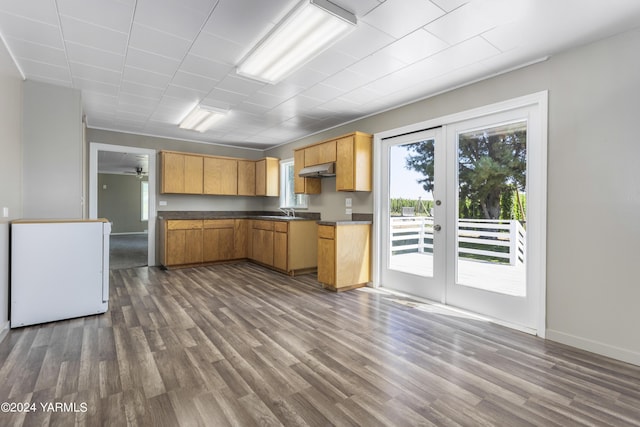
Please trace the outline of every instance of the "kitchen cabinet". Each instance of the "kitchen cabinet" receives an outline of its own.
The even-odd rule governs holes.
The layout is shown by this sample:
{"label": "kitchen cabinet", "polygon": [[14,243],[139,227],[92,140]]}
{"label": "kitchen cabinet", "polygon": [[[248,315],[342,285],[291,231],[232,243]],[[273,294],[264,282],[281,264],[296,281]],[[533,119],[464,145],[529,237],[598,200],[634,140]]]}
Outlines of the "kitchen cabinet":
{"label": "kitchen cabinet", "polygon": [[219,220],[204,220],[203,225],[203,262],[211,262],[229,260],[235,258],[234,243],[235,224],[233,219],[223,219]]}
{"label": "kitchen cabinet", "polygon": [[279,159],[271,157],[265,158],[255,162],[255,195],[260,196],[268,196],[279,197],[279,178],[280,172]]}
{"label": "kitchen cabinet", "polygon": [[337,142],[336,179],[336,191],[372,191],[372,136],[358,131],[353,134],[340,138]]}
{"label": "kitchen cabinet", "polygon": [[305,167],[327,163],[336,162],[337,158],[337,141],[334,140],[309,146],[304,149],[305,154],[304,165]]}
{"label": "kitchen cabinet", "polygon": [[256,162],[252,160],[237,160],[237,194],[243,196],[256,196],[256,184],[257,180],[256,171]]}
{"label": "kitchen cabinet", "polygon": [[201,156],[182,153],[170,152],[160,152],[161,166],[161,193],[190,194],[201,194],[203,191],[203,157]]}
{"label": "kitchen cabinet", "polygon": [[325,288],[335,291],[342,291],[364,286],[370,281],[370,254],[371,224],[351,223],[342,224],[338,223],[334,225],[319,225],[317,246],[318,260],[318,280]]}
{"label": "kitchen cabinet", "polygon": [[292,275],[299,272],[315,270],[317,263],[317,254],[315,245],[309,243],[315,241],[317,230],[316,221],[310,220],[269,221],[263,220],[252,220],[250,259],[267,266]]}
{"label": "kitchen cabinet", "polygon": [[298,174],[305,164],[305,149],[294,150],[294,193],[299,194],[319,194],[321,191],[321,182],[319,178],[310,178],[300,177]]}
{"label": "kitchen cabinet", "polygon": [[215,195],[238,195],[238,160],[233,158],[209,157],[204,157],[204,193]]}
{"label": "kitchen cabinet", "polygon": [[234,219],[234,259],[239,259],[248,258],[248,246],[249,226],[250,220],[246,219]]}
{"label": "kitchen cabinet", "polygon": [[203,220],[172,220],[163,222],[161,231],[162,235],[161,240],[163,248],[162,259],[162,265],[168,266],[173,265],[183,265],[203,263]]}
{"label": "kitchen cabinet", "polygon": [[273,248],[274,235],[273,228],[273,221],[254,220],[252,221],[251,242],[251,250],[250,255],[252,260],[269,266],[273,266]]}

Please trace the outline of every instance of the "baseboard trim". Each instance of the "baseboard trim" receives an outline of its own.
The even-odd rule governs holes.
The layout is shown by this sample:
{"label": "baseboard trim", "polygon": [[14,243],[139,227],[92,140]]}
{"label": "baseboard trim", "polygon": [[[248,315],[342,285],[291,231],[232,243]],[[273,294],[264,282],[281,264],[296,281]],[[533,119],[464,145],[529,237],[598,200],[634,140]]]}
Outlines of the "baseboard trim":
{"label": "baseboard trim", "polygon": [[146,232],[122,232],[118,233],[109,233],[112,235],[148,235],[148,233]]}
{"label": "baseboard trim", "polygon": [[636,352],[631,350],[580,337],[574,335],[551,329],[547,329],[546,334],[546,339],[595,353],[628,363],[640,366],[640,352]]}

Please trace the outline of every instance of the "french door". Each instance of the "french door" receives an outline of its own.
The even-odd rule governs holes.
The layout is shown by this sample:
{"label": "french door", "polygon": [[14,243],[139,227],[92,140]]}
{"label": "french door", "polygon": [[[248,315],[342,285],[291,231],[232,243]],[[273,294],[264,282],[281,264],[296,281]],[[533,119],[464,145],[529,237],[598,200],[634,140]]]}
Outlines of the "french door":
{"label": "french door", "polygon": [[435,129],[407,132],[382,138],[380,144],[381,169],[380,194],[389,195],[380,202],[380,252],[379,285],[478,313],[519,329],[543,334],[544,324],[540,323],[541,288],[544,284],[544,248],[540,236],[544,235],[545,165],[546,154],[539,109],[535,104],[461,120],[453,120]]}

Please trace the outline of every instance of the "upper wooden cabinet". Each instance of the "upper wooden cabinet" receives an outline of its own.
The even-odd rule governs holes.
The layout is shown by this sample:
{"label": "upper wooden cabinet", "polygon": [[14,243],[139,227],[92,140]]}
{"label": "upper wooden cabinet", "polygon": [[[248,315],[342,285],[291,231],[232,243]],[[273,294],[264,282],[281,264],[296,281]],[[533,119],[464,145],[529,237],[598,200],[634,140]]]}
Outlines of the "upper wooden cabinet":
{"label": "upper wooden cabinet", "polygon": [[237,180],[238,186],[238,195],[249,196],[256,196],[256,184],[257,180],[256,171],[256,162],[252,160],[238,160]]}
{"label": "upper wooden cabinet", "polygon": [[260,196],[279,196],[279,159],[271,157],[265,158],[255,162],[255,195]]}
{"label": "upper wooden cabinet", "polygon": [[204,193],[215,195],[238,195],[238,160],[230,158],[204,157]]}
{"label": "upper wooden cabinet", "polygon": [[161,151],[160,155],[161,163],[161,193],[254,196],[279,196],[279,159],[270,157],[259,160],[254,160],[167,151]]}
{"label": "upper wooden cabinet", "polygon": [[302,149],[294,151],[294,193],[299,194],[319,194],[321,191],[321,182],[319,178],[305,178],[298,175],[300,170],[304,167],[306,151],[305,149]]}
{"label": "upper wooden cabinet", "polygon": [[372,191],[372,135],[356,132],[353,134],[340,138],[337,143],[336,178],[336,191]]}
{"label": "upper wooden cabinet", "polygon": [[305,154],[304,165],[305,167],[332,162],[336,162],[337,158],[337,152],[336,150],[337,140],[326,142],[309,146],[304,149]]}
{"label": "upper wooden cabinet", "polygon": [[202,194],[203,190],[203,157],[201,156],[182,153],[166,152],[161,152],[161,166],[162,170],[161,187],[161,193],[198,194]]}
{"label": "upper wooden cabinet", "polygon": [[294,151],[294,192],[305,194],[318,194],[321,190],[320,178],[302,178],[298,176],[300,170],[305,167],[332,162],[336,162],[336,191],[372,191],[372,135],[360,132],[355,132],[341,137],[314,144]]}

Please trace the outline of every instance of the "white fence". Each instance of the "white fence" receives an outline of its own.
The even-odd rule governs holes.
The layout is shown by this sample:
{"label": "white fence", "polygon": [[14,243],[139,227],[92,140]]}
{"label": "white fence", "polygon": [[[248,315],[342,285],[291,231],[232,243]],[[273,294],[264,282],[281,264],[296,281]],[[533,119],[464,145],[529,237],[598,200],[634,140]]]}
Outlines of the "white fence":
{"label": "white fence", "polygon": [[[525,262],[526,232],[520,221],[514,220],[458,219],[458,251],[461,257],[468,255],[478,255],[496,259],[502,262],[514,265]],[[417,252],[433,252],[433,217],[390,217],[392,254]],[[506,248],[503,252],[497,248]]]}

